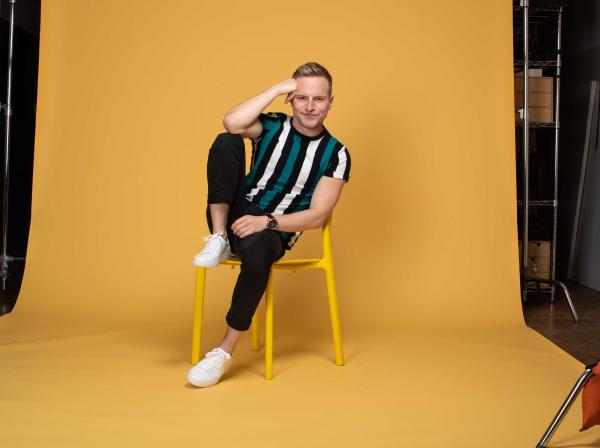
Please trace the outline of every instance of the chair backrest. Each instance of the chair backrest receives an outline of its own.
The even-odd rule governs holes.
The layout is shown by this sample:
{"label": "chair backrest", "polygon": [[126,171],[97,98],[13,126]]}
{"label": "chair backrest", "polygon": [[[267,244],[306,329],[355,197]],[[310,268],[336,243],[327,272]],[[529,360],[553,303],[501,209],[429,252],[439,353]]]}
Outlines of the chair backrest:
{"label": "chair backrest", "polygon": [[331,236],[331,228],[332,218],[333,212],[328,217],[325,223],[322,228],[322,244],[323,258],[331,259],[332,255]]}

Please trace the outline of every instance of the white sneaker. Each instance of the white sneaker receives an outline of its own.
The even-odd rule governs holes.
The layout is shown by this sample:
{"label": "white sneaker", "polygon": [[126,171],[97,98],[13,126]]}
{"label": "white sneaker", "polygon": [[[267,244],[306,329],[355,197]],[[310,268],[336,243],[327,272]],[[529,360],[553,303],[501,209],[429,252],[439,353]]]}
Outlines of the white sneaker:
{"label": "white sneaker", "polygon": [[223,237],[223,231],[203,238],[206,243],[204,248],[199,253],[194,256],[192,266],[214,267],[216,266],[222,261],[226,260],[232,255],[229,243]]}
{"label": "white sneaker", "polygon": [[232,361],[232,355],[231,355],[219,347],[206,353],[205,357],[190,370],[187,375],[188,381],[195,386],[200,387],[208,387],[217,383],[224,373],[228,371]]}

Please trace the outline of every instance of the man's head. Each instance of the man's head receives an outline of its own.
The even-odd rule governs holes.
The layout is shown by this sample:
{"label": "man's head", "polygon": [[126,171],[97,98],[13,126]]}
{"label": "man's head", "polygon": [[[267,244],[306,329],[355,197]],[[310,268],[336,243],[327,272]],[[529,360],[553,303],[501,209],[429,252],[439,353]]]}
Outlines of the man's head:
{"label": "man's head", "polygon": [[321,127],[333,102],[332,87],[332,78],[326,68],[315,62],[309,62],[297,68],[291,77],[296,80],[297,86],[294,96],[291,102],[295,123],[300,125],[302,130],[319,130]]}

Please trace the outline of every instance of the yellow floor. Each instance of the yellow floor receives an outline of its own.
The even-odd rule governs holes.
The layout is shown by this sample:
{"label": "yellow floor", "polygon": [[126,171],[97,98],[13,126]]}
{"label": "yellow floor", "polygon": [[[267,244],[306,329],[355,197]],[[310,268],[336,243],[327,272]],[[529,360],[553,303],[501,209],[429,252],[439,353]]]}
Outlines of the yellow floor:
{"label": "yellow floor", "polygon": [[[335,366],[329,332],[310,330],[308,324],[276,317],[274,380],[263,379],[263,351],[252,352],[248,331],[239,342],[232,368],[218,385],[200,390],[188,385],[185,376],[189,367],[190,321],[163,316],[137,327],[84,328],[63,321],[16,314],[2,317],[0,388],[0,416],[3,446],[17,447],[196,446],[223,447],[324,447],[329,446],[372,447],[533,447],[583,366],[528,328],[456,329],[432,332],[386,328],[354,328],[345,334],[346,366]],[[600,446],[600,432],[597,428],[578,434],[581,415],[579,400],[553,439],[551,446],[573,447]],[[222,324],[216,321],[210,328],[202,351],[210,349]]]}

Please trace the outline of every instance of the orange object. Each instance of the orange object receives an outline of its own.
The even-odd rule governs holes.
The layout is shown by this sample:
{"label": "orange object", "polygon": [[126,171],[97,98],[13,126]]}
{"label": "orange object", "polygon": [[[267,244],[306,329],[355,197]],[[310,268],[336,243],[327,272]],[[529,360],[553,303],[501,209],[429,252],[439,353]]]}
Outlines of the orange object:
{"label": "orange object", "polygon": [[592,370],[593,374],[588,380],[584,386],[582,396],[583,422],[580,431],[586,430],[595,425],[600,425],[600,365],[598,362]]}

